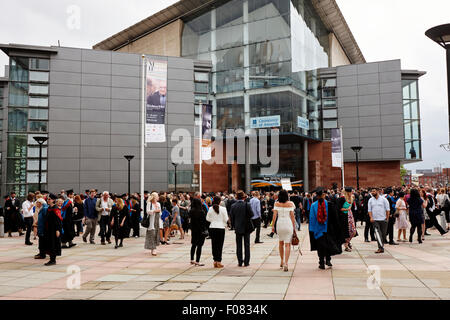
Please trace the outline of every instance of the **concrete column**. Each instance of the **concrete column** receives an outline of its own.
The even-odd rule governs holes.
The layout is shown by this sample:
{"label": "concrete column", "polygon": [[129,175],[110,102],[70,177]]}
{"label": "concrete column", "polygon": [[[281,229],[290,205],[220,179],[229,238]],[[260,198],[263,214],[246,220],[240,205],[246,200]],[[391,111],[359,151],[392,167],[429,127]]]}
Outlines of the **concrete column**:
{"label": "concrete column", "polygon": [[309,192],[309,162],[308,145],[308,141],[306,140],[304,140],[303,145],[303,178],[304,190],[305,192]]}

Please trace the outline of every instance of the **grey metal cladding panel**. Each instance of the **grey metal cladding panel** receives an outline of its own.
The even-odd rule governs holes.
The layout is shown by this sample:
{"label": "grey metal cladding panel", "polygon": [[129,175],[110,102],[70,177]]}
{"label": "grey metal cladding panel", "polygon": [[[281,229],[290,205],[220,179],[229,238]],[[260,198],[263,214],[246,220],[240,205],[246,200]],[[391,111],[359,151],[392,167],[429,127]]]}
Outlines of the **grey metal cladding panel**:
{"label": "grey metal cladding panel", "polygon": [[93,183],[97,184],[102,183],[109,183],[110,179],[110,171],[92,171],[88,170],[90,171],[80,171],[80,183]]}
{"label": "grey metal cladding panel", "polygon": [[[145,176],[145,180],[150,182],[150,180],[152,184],[154,182],[157,183],[163,183],[168,181],[168,175],[166,170],[162,171],[152,171],[154,170],[146,172]],[[147,164],[150,165],[150,164],[151,163]]]}
{"label": "grey metal cladding panel", "polygon": [[115,111],[130,112],[140,112],[140,108],[141,108],[139,100],[130,100],[118,99],[114,99],[112,100],[111,101],[111,110]]}
{"label": "grey metal cladding panel", "polygon": [[[355,152],[350,149],[345,149],[344,147],[343,157],[344,155],[344,161],[347,162],[355,161]],[[358,159],[361,160],[361,158]]]}
{"label": "grey metal cladding panel", "polygon": [[101,123],[102,122],[109,123],[110,121],[110,111],[106,110],[82,110],[81,113],[81,121],[86,122],[97,122]]}
{"label": "grey metal cladding panel", "polygon": [[379,116],[372,116],[368,117],[360,117],[359,120],[359,126],[362,127],[367,127],[380,126],[381,124],[381,120]]}
{"label": "grey metal cladding panel", "polygon": [[[123,171],[127,173],[128,166],[128,162],[122,155],[122,158],[115,159],[111,159],[110,164],[111,162],[111,170],[114,171]],[[130,164],[131,171],[135,171],[139,172],[140,168],[140,161],[132,160]],[[123,181],[127,181],[127,177],[126,179]]]}
{"label": "grey metal cladding panel", "polygon": [[81,125],[81,133],[90,134],[110,134],[111,132],[111,127],[109,122],[82,122]]}
{"label": "grey metal cladding panel", "polygon": [[401,72],[400,70],[398,71],[394,71],[384,72],[380,73],[380,83],[386,83],[397,82],[401,82]]}
{"label": "grey metal cladding panel", "polygon": [[357,107],[350,107],[346,108],[339,108],[338,111],[338,118],[357,118],[358,116],[359,108]]}
{"label": "grey metal cladding panel", "polygon": [[359,127],[359,122],[357,117],[353,118],[340,118],[338,121],[339,125],[346,128],[355,128]]}
{"label": "grey metal cladding panel", "polygon": [[108,112],[111,108],[111,99],[107,98],[90,98],[84,97],[82,98],[81,99],[81,109],[85,109],[104,110],[108,110]]}
{"label": "grey metal cladding panel", "polygon": [[386,115],[399,114],[403,115],[403,108],[402,103],[398,103],[396,104],[388,104],[382,105],[380,106],[380,110],[381,114]]}
{"label": "grey metal cladding panel", "polygon": [[111,134],[111,141],[114,146],[121,147],[126,147],[124,146],[131,147],[138,147],[140,144],[140,138],[139,136],[135,136],[129,135],[128,136],[124,135],[117,135]]}
{"label": "grey metal cladding panel", "polygon": [[193,115],[194,113],[194,105],[193,103],[185,102],[187,103],[177,102],[169,102],[167,105],[168,113],[171,114],[171,113],[178,114],[184,114]]}
{"label": "grey metal cladding panel", "polygon": [[401,71],[401,60],[393,60],[391,61],[387,61],[379,62],[379,72],[399,71]]}
{"label": "grey metal cladding panel", "polygon": [[[115,190],[116,183],[120,183],[126,181],[128,181],[128,172],[125,168],[125,170],[121,170],[111,171],[110,176],[111,182]],[[136,186],[136,192],[139,187],[140,172],[136,170],[132,170],[131,172],[130,170],[130,184],[134,183]],[[131,184],[130,186],[131,190],[133,190],[131,187]],[[125,158],[124,161],[126,161]]]}
{"label": "grey metal cladding panel", "polygon": [[379,94],[380,92],[380,87],[378,83],[377,84],[373,84],[359,85],[358,88],[358,93],[360,96],[367,95],[372,95]]}
{"label": "grey metal cladding panel", "polygon": [[82,65],[81,61],[61,60],[51,59],[50,62],[50,69],[51,71],[70,72],[77,73],[81,73],[82,69]]}
{"label": "grey metal cladding panel", "polygon": [[367,63],[363,64],[358,64],[357,66],[357,70],[358,74],[363,74],[378,73],[379,71],[379,64],[377,63]]}
{"label": "grey metal cladding panel", "polygon": [[370,138],[361,138],[360,141],[361,146],[365,147],[366,148],[381,148],[382,146],[382,141],[381,137],[374,137]]}
{"label": "grey metal cladding panel", "polygon": [[345,87],[337,87],[337,95],[339,98],[342,97],[348,97],[357,96],[358,94],[358,87],[356,86],[349,86]]}
{"label": "grey metal cladding panel", "polygon": [[111,64],[107,63],[91,62],[86,61],[82,63],[82,72],[88,74],[93,74],[110,75],[111,73]]}
{"label": "grey metal cladding panel", "polygon": [[111,76],[109,75],[86,74],[85,74],[82,74],[82,82],[83,86],[102,86],[107,87],[111,86]]}
{"label": "grey metal cladding panel", "polygon": [[80,135],[76,134],[58,133],[49,133],[49,143],[51,143],[51,145],[58,146],[68,146],[66,145],[76,146],[80,144]]}
{"label": "grey metal cladding panel", "polygon": [[51,57],[53,58],[50,59],[69,60],[81,60],[82,56],[82,49],[74,48],[58,48],[58,51],[57,55]]}
{"label": "grey metal cladding panel", "polygon": [[[48,156],[49,159],[68,159],[66,158],[74,159],[79,157],[80,155],[80,150],[78,145],[69,145],[65,144],[58,146],[53,144],[53,141],[51,140],[52,144],[49,145]],[[52,132],[50,133],[50,140],[53,136]]]}
{"label": "grey metal cladding panel", "polygon": [[66,72],[54,71],[50,71],[50,82],[53,84],[65,84],[80,85],[81,83],[81,73]]}
{"label": "grey metal cladding panel", "polygon": [[357,66],[355,65],[348,65],[344,66],[341,66],[337,67],[337,76],[339,77],[343,76],[356,75],[358,72]]}
{"label": "grey metal cladding panel", "polygon": [[358,85],[374,84],[378,84],[379,82],[379,75],[378,73],[374,73],[372,74],[364,74],[358,75]]}
{"label": "grey metal cladding panel", "polygon": [[338,88],[348,86],[355,86],[358,84],[356,75],[352,75],[350,76],[341,76],[337,77],[337,86]]}
{"label": "grey metal cladding panel", "polygon": [[344,129],[343,127],[343,135],[344,139],[360,138],[359,137],[359,128],[349,128],[345,127]]}
{"label": "grey metal cladding panel", "polygon": [[141,84],[141,79],[137,77],[114,76],[112,76],[112,77],[112,85],[113,87],[124,88],[128,88],[139,89]]}
{"label": "grey metal cladding panel", "polygon": [[110,157],[111,147],[101,146],[81,146],[80,149],[80,157],[83,158],[89,158],[94,159],[92,158],[101,159],[109,159]]}
{"label": "grey metal cladding panel", "polygon": [[171,68],[184,69],[194,70],[194,65],[193,60],[189,59],[180,58],[176,57],[168,57],[168,65],[169,69]]}
{"label": "grey metal cladding panel", "polygon": [[402,93],[386,93],[380,95],[380,104],[384,105],[389,104],[402,104],[403,102],[403,100]]}
{"label": "grey metal cladding panel", "polygon": [[56,84],[55,84],[51,83],[50,86],[49,91],[50,95],[64,96],[75,97],[79,97],[81,93],[81,86],[79,85]]}
{"label": "grey metal cladding panel", "polygon": [[404,140],[403,136],[399,136],[397,137],[382,137],[382,144],[383,148],[390,148],[395,147],[404,148]]}
{"label": "grey metal cladding panel", "polygon": [[[181,80],[187,80],[194,81],[194,72],[193,70],[177,69],[170,69],[169,67],[168,72],[168,79]],[[170,87],[169,90],[171,90]]]}
{"label": "grey metal cladding panel", "polygon": [[113,88],[111,89],[112,93],[112,98],[115,99],[140,99],[141,93],[139,89],[131,88]]}
{"label": "grey metal cladding panel", "polygon": [[382,115],[381,118],[381,124],[382,126],[401,125],[403,124],[403,115],[399,114],[394,114],[396,115]]}
{"label": "grey metal cladding panel", "polygon": [[111,142],[111,138],[110,135],[104,135],[96,134],[98,135],[86,134],[81,134],[81,145],[84,146],[109,146]]}
{"label": "grey metal cladding panel", "polygon": [[126,112],[112,111],[111,116],[111,122],[114,123],[127,123],[131,125],[139,124],[140,122],[140,113],[138,112]]}
{"label": "grey metal cladding panel", "polygon": [[48,165],[49,171],[78,171],[80,162],[79,159],[66,159],[62,162],[61,159],[54,158],[50,158],[46,161],[48,161]]}
{"label": "grey metal cladding panel", "polygon": [[110,125],[111,134],[130,135],[140,136],[140,126],[139,124],[131,125],[127,123],[114,123]]}
{"label": "grey metal cladding panel", "polygon": [[68,170],[58,171],[50,170],[48,173],[48,180],[49,184],[63,184],[67,186],[67,185],[72,184],[78,184],[79,182],[79,173],[76,171],[66,171]]}
{"label": "grey metal cladding panel", "polygon": [[383,159],[383,155],[382,150],[381,148],[364,148],[361,152],[361,160],[379,160]]}
{"label": "grey metal cladding panel", "polygon": [[338,108],[352,107],[356,107],[359,105],[358,102],[358,97],[344,97],[338,99]]}
{"label": "grey metal cladding panel", "polygon": [[383,148],[383,158],[386,159],[404,159],[405,157],[404,152],[404,148],[394,147],[392,148]]}
{"label": "grey metal cladding panel", "polygon": [[121,64],[138,66],[141,65],[141,61],[142,61],[141,55],[135,54],[124,53],[116,52],[112,52],[112,63],[115,64]]}
{"label": "grey metal cladding panel", "polygon": [[168,132],[169,138],[175,130],[180,129],[185,129],[187,133],[188,131],[191,137],[195,136],[194,135],[194,126],[192,125],[167,125]]}
{"label": "grey metal cladding panel", "polygon": [[379,127],[363,127],[359,128],[360,132],[360,138],[364,138],[377,137],[381,136],[381,127],[377,126]]}
{"label": "grey metal cladding panel", "polygon": [[170,125],[187,125],[192,124],[193,127],[194,125],[194,115],[193,113],[189,116],[185,114],[179,114],[169,113],[167,118],[167,123]]}
{"label": "grey metal cladding panel", "polygon": [[110,161],[106,161],[103,159],[93,159],[95,158],[89,159],[84,158],[80,159],[80,170],[83,171],[87,170],[90,171],[94,170],[97,171],[101,171],[110,170]]}
{"label": "grey metal cladding panel", "polygon": [[52,120],[72,120],[79,121],[80,119],[80,109],[63,109],[51,108],[49,111],[49,119]]}
{"label": "grey metal cladding panel", "polygon": [[190,102],[194,103],[194,93],[192,92],[185,92],[169,91],[167,98],[168,102]]}
{"label": "grey metal cladding panel", "polygon": [[112,64],[112,75],[122,76],[141,77],[141,70],[140,66],[125,65],[119,64]]}
{"label": "grey metal cladding panel", "polygon": [[384,94],[389,93],[398,93],[402,92],[402,83],[400,82],[394,82],[390,83],[381,83],[380,86],[380,93]]}
{"label": "grey metal cladding panel", "polygon": [[51,109],[54,108],[60,108],[79,109],[80,107],[81,101],[80,97],[72,97],[54,96],[50,96],[49,99],[49,104]]}
{"label": "grey metal cladding panel", "polygon": [[111,63],[111,51],[90,50],[89,49],[87,50],[82,50],[82,59],[83,61],[87,61],[105,63]]}
{"label": "grey metal cladding panel", "polygon": [[82,86],[82,97],[91,98],[110,98],[111,96],[111,89],[110,87],[96,86]]}
{"label": "grey metal cladding panel", "polygon": [[177,80],[171,79],[173,80],[168,80],[168,88],[170,88],[171,92],[174,91],[183,91],[194,92],[194,82],[192,81]]}
{"label": "grey metal cladding panel", "polygon": [[378,105],[374,105],[376,106],[361,106],[358,111],[359,111],[359,116],[362,117],[375,116],[379,116],[380,114],[380,106]]}
{"label": "grey metal cladding panel", "polygon": [[404,133],[404,126],[402,125],[398,125],[396,126],[383,126],[381,130],[382,130],[382,135],[383,137],[387,137],[402,136]]}
{"label": "grey metal cladding panel", "polygon": [[52,133],[59,133],[57,132],[66,133],[80,133],[80,122],[72,121],[50,121],[49,124],[48,130]]}
{"label": "grey metal cladding panel", "polygon": [[368,106],[379,105],[380,103],[380,96],[378,95],[366,95],[362,96],[359,96],[358,98],[358,102],[360,106]]}
{"label": "grey metal cladding panel", "polygon": [[343,142],[344,148],[344,150],[349,149],[353,146],[357,146],[360,145],[360,139],[358,138],[344,138]]}
{"label": "grey metal cladding panel", "polygon": [[[137,157],[140,153],[140,148],[138,147],[133,147],[127,146],[121,147],[115,146],[114,142],[110,148],[111,150],[111,159],[124,159],[124,155],[129,154],[134,155]],[[108,157],[109,159],[109,154]],[[148,169],[147,167],[146,170]]]}
{"label": "grey metal cladding panel", "polygon": [[146,148],[145,151],[145,159],[165,159],[167,162],[170,155],[170,150],[166,147],[153,147],[151,148]]}

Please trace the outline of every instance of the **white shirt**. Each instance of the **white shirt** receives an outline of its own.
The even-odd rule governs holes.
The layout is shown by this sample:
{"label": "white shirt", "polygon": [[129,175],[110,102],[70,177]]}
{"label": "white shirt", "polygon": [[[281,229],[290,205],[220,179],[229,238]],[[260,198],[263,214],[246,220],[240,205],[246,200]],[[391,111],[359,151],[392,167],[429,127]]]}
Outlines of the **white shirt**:
{"label": "white shirt", "polygon": [[103,198],[101,199],[102,203],[103,212],[102,210],[102,216],[108,216],[109,213],[106,210],[107,207],[108,209],[108,201],[104,201]]}
{"label": "white shirt", "polygon": [[33,217],[33,209],[29,210],[29,207],[33,205],[32,204],[30,201],[26,200],[27,201],[23,202],[22,207],[23,217],[26,218]]}
{"label": "white shirt", "polygon": [[372,212],[372,216],[373,220],[378,221],[385,221],[387,220],[387,216],[386,211],[390,211],[390,206],[388,200],[384,197],[380,195],[379,195],[377,200],[376,198],[372,196],[368,203],[368,212]]}
{"label": "white shirt", "polygon": [[221,229],[225,229],[227,225],[228,220],[228,216],[227,211],[225,207],[219,206],[219,213],[216,213],[216,212],[213,207],[209,208],[206,219],[210,224],[209,228]]}
{"label": "white shirt", "polygon": [[[147,202],[147,213],[149,216],[149,226],[147,230],[154,230],[155,220],[155,210],[161,210],[160,204],[158,201],[155,205],[151,202]],[[162,228],[161,222],[161,218],[160,221],[160,228]]]}

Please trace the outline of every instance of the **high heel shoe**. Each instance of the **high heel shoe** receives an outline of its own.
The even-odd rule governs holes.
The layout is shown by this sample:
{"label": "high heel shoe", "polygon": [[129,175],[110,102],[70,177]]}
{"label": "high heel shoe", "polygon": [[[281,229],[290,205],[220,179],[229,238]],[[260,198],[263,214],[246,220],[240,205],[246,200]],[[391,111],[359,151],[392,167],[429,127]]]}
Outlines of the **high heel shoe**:
{"label": "high heel shoe", "polygon": [[286,263],[283,268],[284,272],[288,272],[288,266]]}

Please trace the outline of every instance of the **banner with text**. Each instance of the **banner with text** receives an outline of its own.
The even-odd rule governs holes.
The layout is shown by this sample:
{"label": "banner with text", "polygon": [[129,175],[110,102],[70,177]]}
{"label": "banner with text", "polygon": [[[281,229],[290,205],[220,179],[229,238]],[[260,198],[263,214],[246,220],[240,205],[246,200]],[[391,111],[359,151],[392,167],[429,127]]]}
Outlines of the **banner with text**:
{"label": "banner with text", "polygon": [[167,61],[147,59],[146,86],[146,114],[145,139],[145,143],[166,142],[165,118],[165,114],[167,102]]}
{"label": "banner with text", "polygon": [[203,104],[202,107],[202,160],[210,160],[212,156],[212,105]]}
{"label": "banner with text", "polygon": [[342,155],[341,142],[341,138],[340,129],[331,129],[332,152],[332,167],[336,167],[341,168],[342,166]]}
{"label": "banner with text", "polygon": [[281,125],[281,118],[279,114],[275,116],[259,117],[251,118],[251,128],[254,129],[274,128],[282,126]]}

